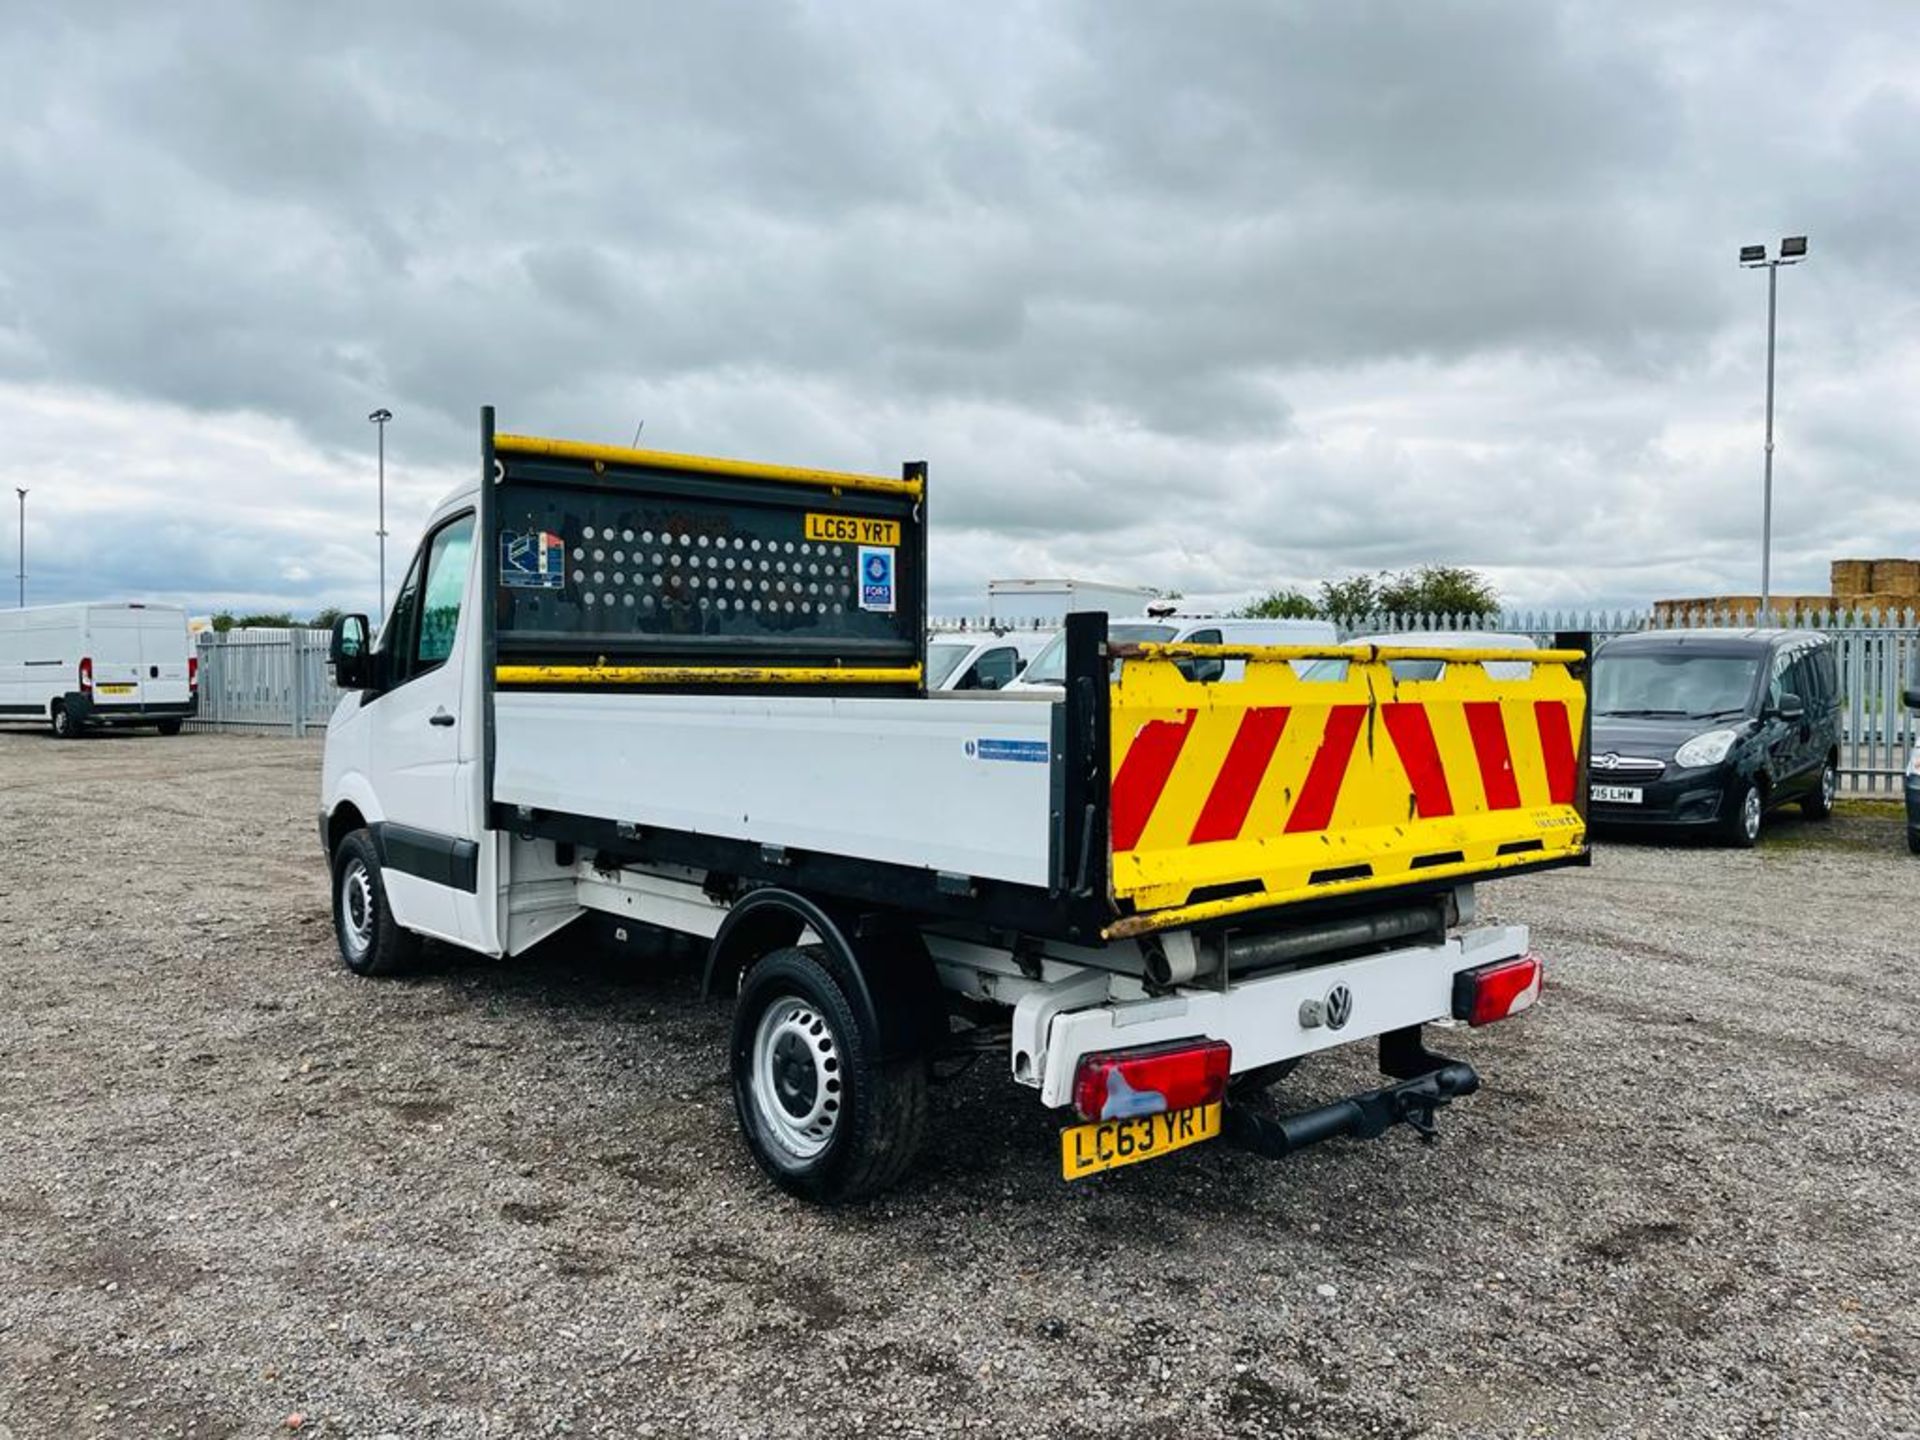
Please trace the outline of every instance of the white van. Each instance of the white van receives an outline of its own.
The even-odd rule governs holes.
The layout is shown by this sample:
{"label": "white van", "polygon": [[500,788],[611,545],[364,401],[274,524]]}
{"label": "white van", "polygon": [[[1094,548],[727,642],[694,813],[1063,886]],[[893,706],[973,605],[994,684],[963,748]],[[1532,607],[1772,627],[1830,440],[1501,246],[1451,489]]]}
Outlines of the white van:
{"label": "white van", "polygon": [[926,684],[929,692],[996,691],[1011,685],[1054,636],[1054,630],[960,630],[934,631],[927,637]]}
{"label": "white van", "polygon": [[[1222,645],[1330,645],[1337,642],[1337,630],[1331,622],[1314,620],[1243,619],[1174,614],[1112,619],[1107,632],[1111,643],[1180,643]],[[1041,692],[1058,696],[1065,682],[1066,639],[1061,635],[1048,645],[1007,690],[1026,693]],[[1186,662],[1202,669],[1194,679],[1238,681],[1245,672],[1244,660]]]}
{"label": "white van", "polygon": [[174,735],[197,708],[198,664],[188,633],[186,612],[177,606],[134,603],[77,603],[0,612],[0,718],[48,723],[56,737],[77,738],[87,726],[155,725],[164,735]]}

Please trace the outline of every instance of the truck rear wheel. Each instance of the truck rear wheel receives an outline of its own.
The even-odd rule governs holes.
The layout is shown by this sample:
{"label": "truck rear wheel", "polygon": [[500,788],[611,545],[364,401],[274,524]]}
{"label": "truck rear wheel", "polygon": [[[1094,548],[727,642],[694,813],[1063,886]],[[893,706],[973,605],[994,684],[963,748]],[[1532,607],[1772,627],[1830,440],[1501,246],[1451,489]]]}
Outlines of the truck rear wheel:
{"label": "truck rear wheel", "polygon": [[359,828],[345,836],[336,849],[333,868],[333,909],[336,938],[344,964],[356,974],[369,977],[386,976],[399,972],[419,958],[421,938],[397,924],[387,900],[376,848],[368,831]]}
{"label": "truck rear wheel", "polygon": [[165,736],[176,736],[181,732],[182,720],[175,718],[168,718],[158,722],[157,728],[160,735]]}
{"label": "truck rear wheel", "polygon": [[66,740],[79,738],[83,728],[64,703],[56,700],[52,706],[50,716],[50,726],[52,733],[56,738]]}
{"label": "truck rear wheel", "polygon": [[882,1060],[878,1038],[861,1021],[819,947],[791,947],[771,952],[752,966],[742,985],[732,1027],[731,1070],[737,1117],[751,1154],[775,1184],[792,1194],[823,1204],[865,1200],[897,1183],[913,1162],[927,1123],[927,1073],[923,1059]]}

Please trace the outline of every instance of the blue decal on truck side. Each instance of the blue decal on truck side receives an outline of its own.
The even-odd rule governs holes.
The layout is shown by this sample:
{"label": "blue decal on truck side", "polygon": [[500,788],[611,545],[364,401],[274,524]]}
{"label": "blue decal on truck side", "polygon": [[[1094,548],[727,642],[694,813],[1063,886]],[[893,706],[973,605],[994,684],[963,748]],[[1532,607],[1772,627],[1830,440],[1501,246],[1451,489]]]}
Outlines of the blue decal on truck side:
{"label": "blue decal on truck side", "polygon": [[1050,757],[1049,744],[1045,741],[999,739],[980,739],[967,742],[967,754],[981,760],[1029,763],[1047,763]]}
{"label": "blue decal on truck side", "polygon": [[536,531],[523,534],[503,533],[501,537],[500,580],[502,585],[519,588],[564,588],[565,543],[561,536],[548,532]]}

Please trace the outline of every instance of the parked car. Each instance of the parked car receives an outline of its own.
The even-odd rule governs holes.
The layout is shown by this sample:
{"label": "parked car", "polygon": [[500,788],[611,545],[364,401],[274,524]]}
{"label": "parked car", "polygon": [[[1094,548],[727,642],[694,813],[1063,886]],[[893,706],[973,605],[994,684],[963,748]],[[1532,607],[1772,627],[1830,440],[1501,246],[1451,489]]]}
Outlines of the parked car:
{"label": "parked car", "polygon": [[1680,826],[1713,832],[1726,843],[1747,848],[1757,842],[1766,811],[1796,801],[1811,819],[1830,815],[1837,788],[1842,705],[1834,646],[1825,636],[1793,630],[1661,630],[1617,637],[1599,648],[1594,663],[1589,815],[1593,826]]}
{"label": "parked car", "polygon": [[[1222,618],[1215,616],[1171,613],[1116,619],[1109,624],[1109,640],[1116,644],[1172,643],[1261,646],[1334,644],[1338,633],[1333,625],[1325,621]],[[1059,699],[1067,675],[1064,632],[1047,645],[1009,690],[1028,693],[1043,692]],[[1244,660],[1208,658],[1181,660],[1178,666],[1188,678],[1200,683],[1241,680],[1245,672]]]}
{"label": "parked car", "polygon": [[[1506,633],[1463,631],[1414,631],[1356,637],[1347,643],[1379,645],[1405,649],[1467,649],[1512,651],[1536,649],[1535,643],[1530,636]],[[1388,670],[1395,682],[1438,679],[1445,673],[1445,660],[1399,659],[1388,662]],[[1341,659],[1325,659],[1312,662],[1301,672],[1304,679],[1334,681],[1345,679],[1349,662]],[[1526,679],[1531,675],[1532,665],[1522,660],[1488,661],[1485,667],[1489,678],[1497,680]]]}
{"label": "parked car", "polygon": [[1052,630],[987,631],[935,631],[928,636],[925,684],[929,692],[998,691],[1013,682],[1055,634]]}

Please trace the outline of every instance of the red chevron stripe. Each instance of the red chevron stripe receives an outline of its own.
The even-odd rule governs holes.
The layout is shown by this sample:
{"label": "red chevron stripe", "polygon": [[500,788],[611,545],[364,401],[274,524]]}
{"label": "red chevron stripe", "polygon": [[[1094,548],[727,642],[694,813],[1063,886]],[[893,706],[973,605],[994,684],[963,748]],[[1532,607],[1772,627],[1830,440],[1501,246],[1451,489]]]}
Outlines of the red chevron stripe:
{"label": "red chevron stripe", "polygon": [[1543,700],[1534,702],[1535,715],[1548,781],[1551,804],[1573,805],[1577,778],[1577,758],[1574,750],[1566,705],[1563,701]]}
{"label": "red chevron stripe", "polygon": [[1521,803],[1501,706],[1497,701],[1467,702],[1463,707],[1475,752],[1489,810],[1518,809]]}
{"label": "red chevron stripe", "polygon": [[1251,707],[1245,712],[1221,768],[1188,842],[1198,844],[1237,839],[1290,715],[1287,707]]}
{"label": "red chevron stripe", "polygon": [[1188,710],[1181,721],[1153,720],[1142,726],[1127,752],[1111,788],[1111,845],[1114,853],[1132,850],[1139,840],[1163,792],[1191,730],[1197,711]]}
{"label": "red chevron stripe", "polygon": [[1453,805],[1445,771],[1425,705],[1418,702],[1392,702],[1381,706],[1385,724],[1411,784],[1417,815],[1423,818],[1437,818],[1453,815]]}
{"label": "red chevron stripe", "polygon": [[1329,708],[1325,731],[1298,798],[1284,828],[1286,833],[1305,833],[1322,831],[1327,828],[1349,764],[1354,744],[1368,708],[1363,704],[1333,706]]}

